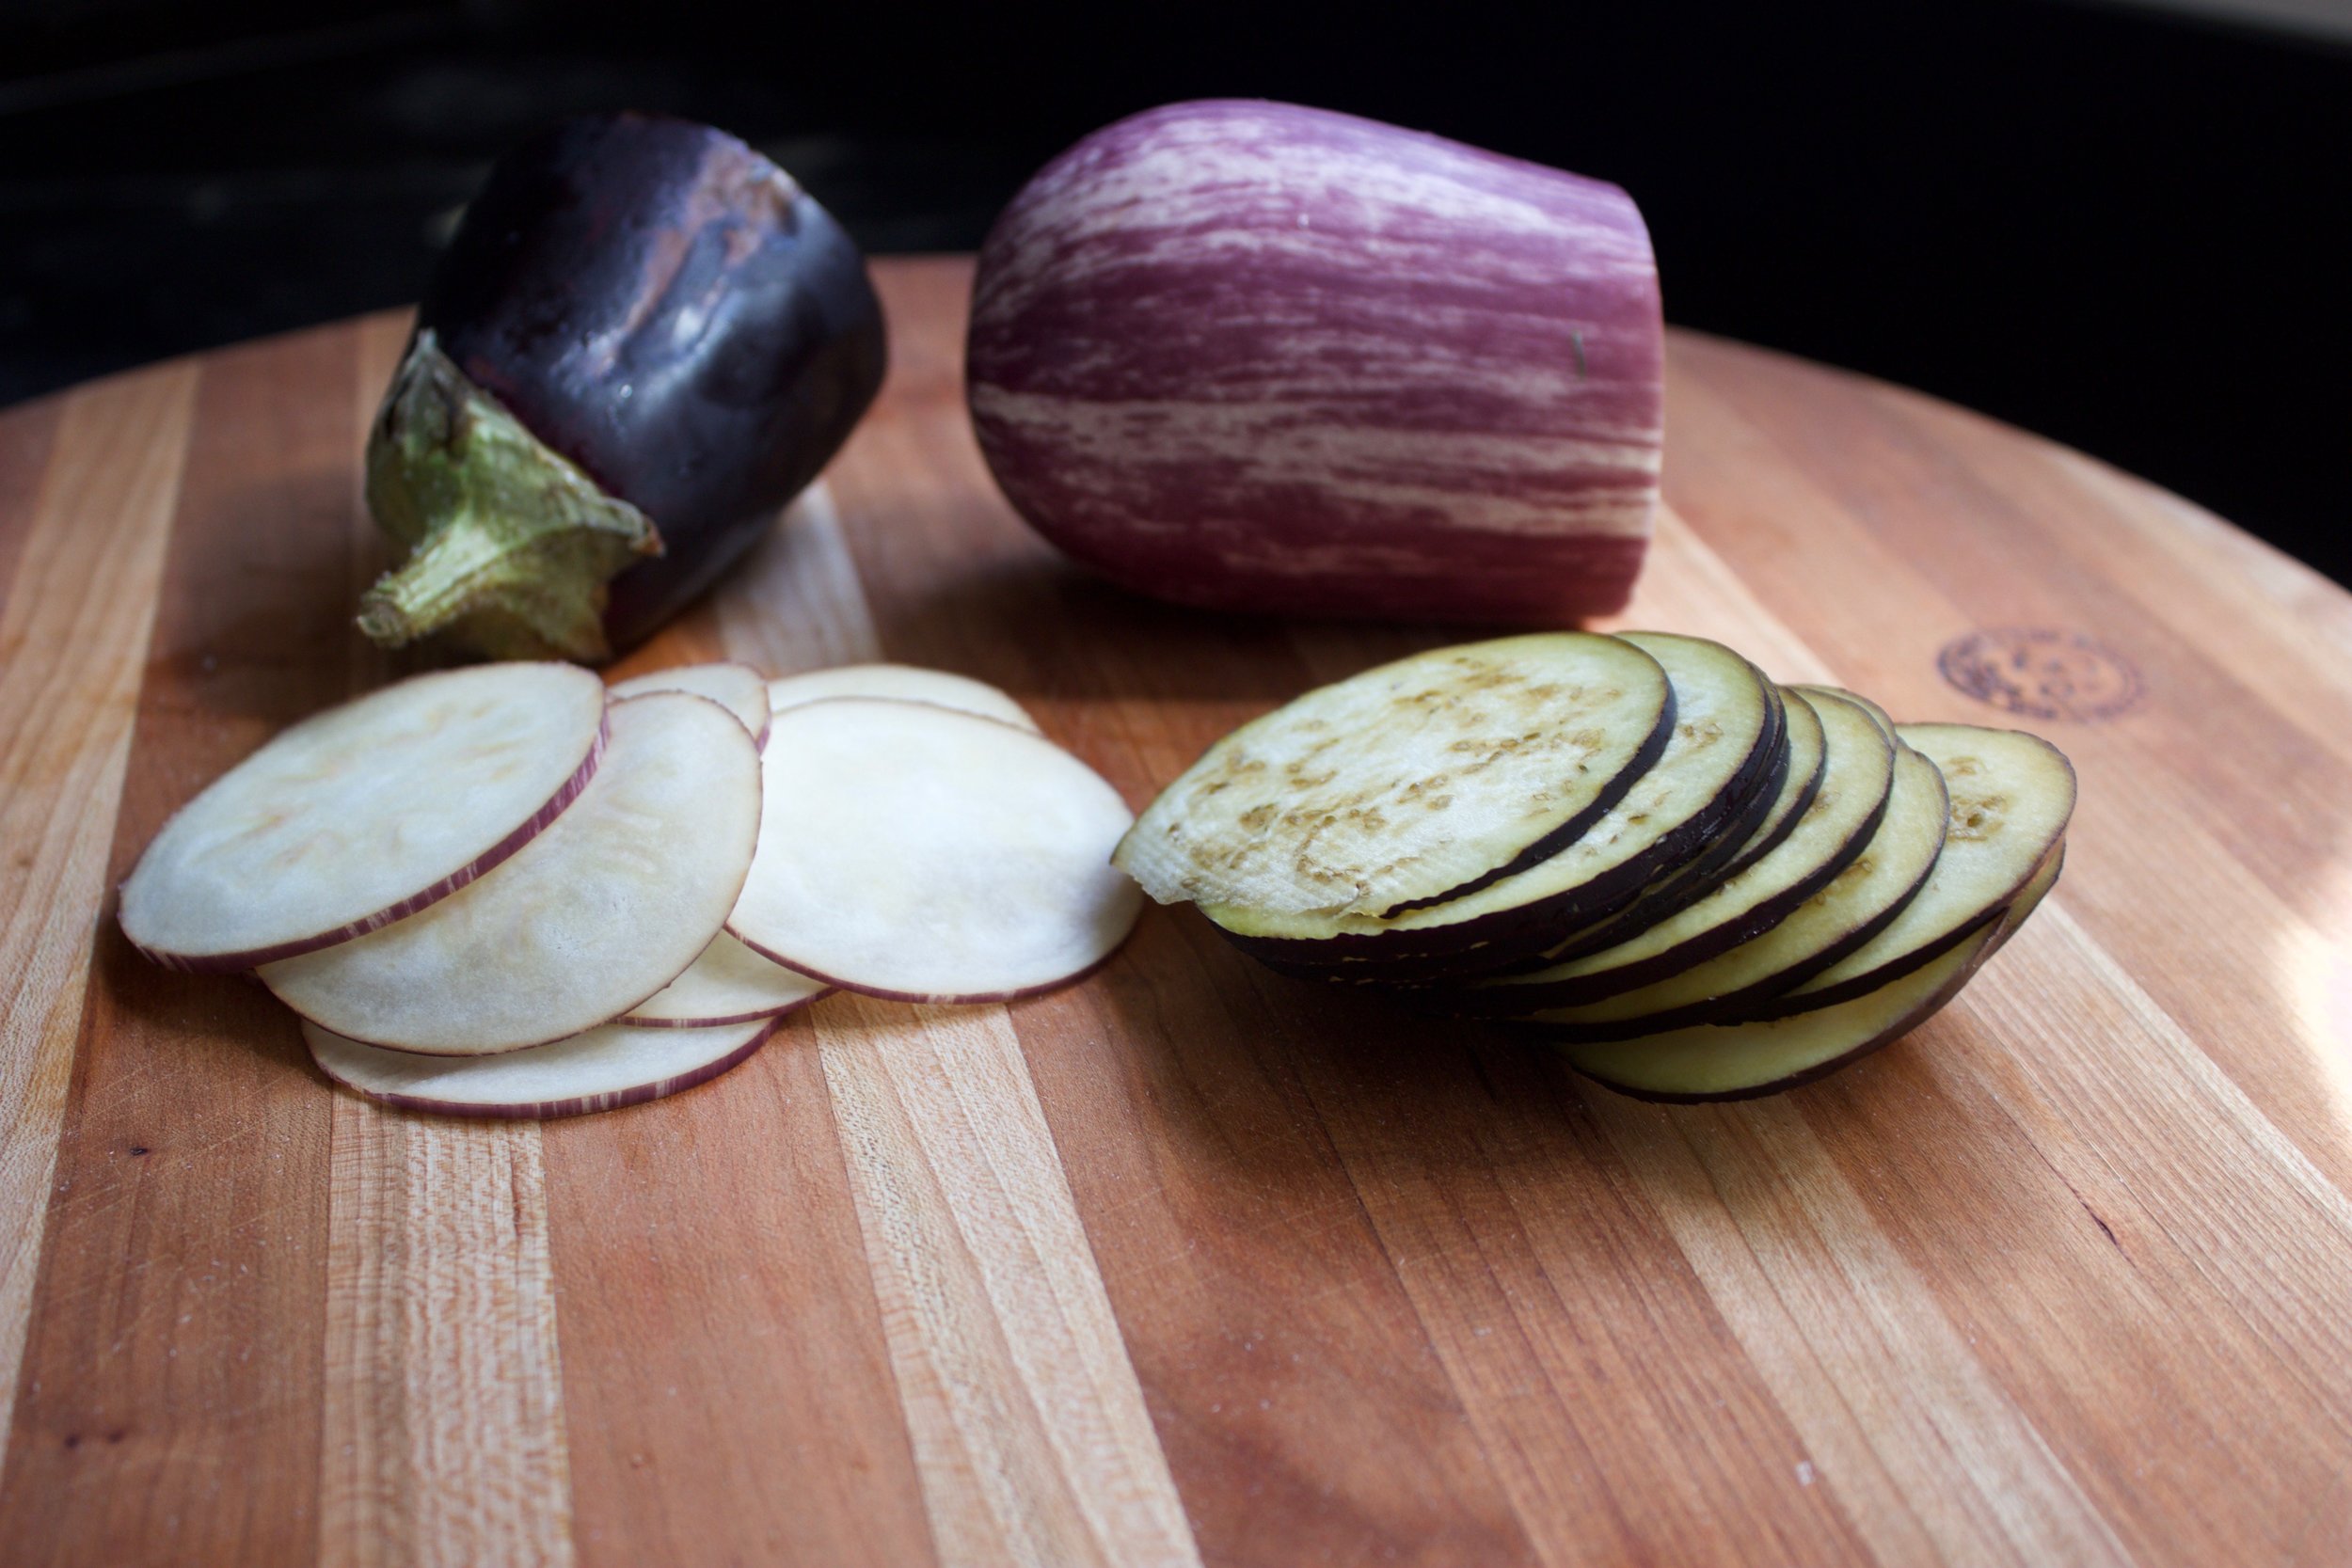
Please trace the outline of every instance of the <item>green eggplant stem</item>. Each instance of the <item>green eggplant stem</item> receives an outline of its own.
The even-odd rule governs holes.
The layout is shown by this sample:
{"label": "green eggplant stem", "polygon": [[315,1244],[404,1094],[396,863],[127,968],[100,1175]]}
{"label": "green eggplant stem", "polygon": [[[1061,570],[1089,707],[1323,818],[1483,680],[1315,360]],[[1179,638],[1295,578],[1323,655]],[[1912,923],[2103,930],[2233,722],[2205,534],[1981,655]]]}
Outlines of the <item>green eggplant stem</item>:
{"label": "green eggplant stem", "polygon": [[602,623],[609,579],[635,560],[663,550],[659,531],[640,510],[605,494],[583,471],[542,444],[499,402],[469,380],[426,331],[419,334],[393,380],[371,433],[366,458],[366,499],[379,528],[409,551],[404,562],[380,579],[361,599],[358,625],[374,642],[392,648],[437,634],[475,652],[501,658],[561,657],[593,665],[612,657]]}

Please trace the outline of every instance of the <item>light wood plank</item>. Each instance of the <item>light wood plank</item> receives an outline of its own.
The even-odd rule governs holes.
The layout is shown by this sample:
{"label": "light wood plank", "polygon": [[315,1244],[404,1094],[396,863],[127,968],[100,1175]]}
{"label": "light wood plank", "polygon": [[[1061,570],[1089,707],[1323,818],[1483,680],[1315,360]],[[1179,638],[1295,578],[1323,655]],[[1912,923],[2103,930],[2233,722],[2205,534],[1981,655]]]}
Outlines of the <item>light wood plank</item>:
{"label": "light wood plank", "polygon": [[727,656],[754,665],[771,677],[847,663],[871,662],[881,657],[881,645],[844,532],[840,515],[830,489],[821,480],[803,494],[715,599],[716,619]]}
{"label": "light wood plank", "polygon": [[1816,1459],[1815,1479],[1834,1488],[1882,1562],[1939,1560],[2018,1564],[2128,1562],[2127,1553],[2026,1415],[1979,1364],[1925,1278],[1903,1259],[1820,1148],[1798,1111],[1788,1102],[1668,1113],[1597,1094],[1592,1109],[1678,1240],[1722,1312]]}
{"label": "light wood plank", "polygon": [[90,935],[103,900],[107,858],[131,745],[132,724],[185,454],[198,372],[183,364],[104,382],[67,396],[0,623],[0,1468],[7,1465],[8,1432],[91,955]]}
{"label": "light wood plank", "polygon": [[921,1568],[935,1556],[814,1035],[803,1017],[723,1079],[674,1099],[626,1111],[549,1125],[546,1137],[574,1494],[574,1542],[583,1565],[728,1561],[834,1568]]}
{"label": "light wood plank", "polygon": [[814,1019],[942,1563],[962,1565],[1188,1564],[1200,1562],[1005,1008],[908,1007],[845,995],[819,1006]]}
{"label": "light wood plank", "polygon": [[[2330,756],[2213,733],[2197,748],[2242,752],[2233,767],[2275,774],[2280,786],[2248,785],[2274,825],[2263,831],[2269,871],[2244,852],[2250,830],[2233,803],[2177,768],[2168,734],[2256,703],[2201,693],[2197,681],[2150,687],[2141,711],[2108,724],[2042,723],[2073,759],[2083,783],[2066,882],[2070,905],[2109,949],[2130,954],[2141,984],[2342,1189],[2352,1190],[2352,1117],[2335,1085],[2352,1041],[2352,1009],[2336,1003],[2352,942],[2352,828],[2321,798],[2352,783]],[[2010,573],[1978,546],[1934,542],[1981,530],[1936,521],[1969,515],[1967,501],[1888,494],[1883,478],[1853,498],[1837,493],[1844,462],[1867,470],[1879,432],[1849,413],[1874,410],[1885,395],[1845,389],[1809,400],[1760,375],[1772,362],[1703,343],[1681,357],[1696,369],[1672,384],[1675,418],[1687,437],[1668,473],[1681,512],[1763,600],[1786,608],[1839,677],[1891,705],[1899,716],[2006,724],[2020,721],[1950,690],[1935,670],[1939,648],[1980,625],[2079,624],[2078,610],[2032,580],[2029,560]],[[1781,445],[1759,421],[1765,412],[1807,400],[1828,407],[1818,418],[1843,433],[1835,447],[1818,431],[1802,452]],[[1929,559],[1979,553],[1973,574]],[[2291,831],[2275,819],[2287,794],[2299,793]],[[1825,372],[1792,367],[1789,377],[1808,388]],[[2150,714],[2169,712],[2151,742]],[[2137,646],[2137,630],[2108,636]]]}
{"label": "light wood plank", "polygon": [[[333,1114],[325,1319],[320,1557],[325,1563],[365,1565],[569,1564],[570,1490],[540,1128],[535,1124],[490,1125],[403,1116],[337,1092]],[[353,451],[358,451],[406,337],[405,320],[375,317],[359,326],[354,387]],[[351,497],[349,602],[373,579],[386,554],[355,484]],[[348,639],[354,693],[383,679],[387,661],[362,639]]]}
{"label": "light wood plank", "polygon": [[326,1301],[319,1560],[365,1568],[494,1563],[558,1568],[570,1563],[569,1481],[548,1233],[548,1203],[537,1124],[470,1124],[394,1113],[339,1093],[335,1108]]}

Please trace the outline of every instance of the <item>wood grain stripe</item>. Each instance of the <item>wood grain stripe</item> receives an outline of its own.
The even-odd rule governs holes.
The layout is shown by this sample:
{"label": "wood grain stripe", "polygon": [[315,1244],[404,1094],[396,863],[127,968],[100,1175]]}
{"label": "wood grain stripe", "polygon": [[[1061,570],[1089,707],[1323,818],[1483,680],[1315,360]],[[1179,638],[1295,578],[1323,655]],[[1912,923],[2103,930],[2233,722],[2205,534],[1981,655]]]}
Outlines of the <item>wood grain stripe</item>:
{"label": "wood grain stripe", "polygon": [[[0,1497],[0,1535],[24,1562],[225,1561],[256,1568],[314,1560],[331,1100],[310,1069],[290,1019],[256,988],[230,979],[175,975],[146,963],[100,920]],[[343,695],[348,613],[352,335],[343,329],[224,352],[203,361],[106,876],[122,878],[168,815],[280,728]],[[98,460],[125,465],[142,445],[117,439]],[[114,592],[119,562],[107,562],[102,592]]]}
{"label": "wood grain stripe", "polygon": [[39,499],[49,471],[49,458],[70,395],[56,395],[0,412],[0,601],[4,601],[18,561],[40,513]]}
{"label": "wood grain stripe", "polygon": [[[332,1115],[319,1519],[321,1561],[358,1565],[569,1564],[570,1489],[540,1128],[405,1116],[337,1091]],[[376,317],[358,325],[351,451],[357,454],[407,336],[405,317]],[[383,562],[384,551],[354,483],[346,603],[353,603]],[[383,679],[386,660],[360,638],[346,638],[354,692]]]}
{"label": "wood grain stripe", "polygon": [[[731,1074],[673,1101],[551,1125],[545,1135],[574,1484],[574,1544],[581,1562],[628,1568],[650,1561],[795,1562],[920,1568],[934,1553],[814,1033],[801,1017]],[[710,656],[746,658],[768,670],[873,657],[860,593],[840,541],[839,521],[820,487],[808,493],[713,597],[630,657],[630,672]]]}
{"label": "wood grain stripe", "polygon": [[548,1228],[548,1203],[537,1124],[477,1124],[400,1115],[339,1093],[335,1109],[327,1275],[319,1560],[350,1565],[563,1565],[570,1563],[569,1483]]}
{"label": "wood grain stripe", "polygon": [[881,659],[881,645],[832,492],[821,481],[803,493],[767,539],[745,560],[715,605],[726,656],[753,664],[772,677],[804,670]]}
{"label": "wood grain stripe", "polygon": [[104,898],[104,876],[130,746],[133,718],[188,438],[198,372],[183,364],[100,383],[67,396],[0,620],[0,1468],[7,1465],[8,1431],[90,958],[90,935]]}
{"label": "wood grain stripe", "polygon": [[1817,1461],[1816,1478],[1833,1489],[1881,1562],[1955,1561],[2019,1564],[2127,1562],[2126,1552],[2028,1418],[1980,1365],[1925,1277],[1892,1245],[1789,1102],[1664,1113],[1595,1091],[1590,1104]]}
{"label": "wood grain stripe", "polygon": [[815,1022],[942,1563],[962,1565],[1192,1564],[1200,1561],[1005,1008],[907,1007],[845,995],[818,1008]]}

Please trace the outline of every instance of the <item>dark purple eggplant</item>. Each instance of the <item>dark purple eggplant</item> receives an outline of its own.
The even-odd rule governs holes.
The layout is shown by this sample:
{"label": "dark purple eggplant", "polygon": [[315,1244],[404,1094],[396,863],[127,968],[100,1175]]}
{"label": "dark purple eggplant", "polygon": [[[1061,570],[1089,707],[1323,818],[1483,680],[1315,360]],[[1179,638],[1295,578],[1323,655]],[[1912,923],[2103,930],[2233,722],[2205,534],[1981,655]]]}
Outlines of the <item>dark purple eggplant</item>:
{"label": "dark purple eggplant", "polygon": [[379,525],[412,553],[365,596],[359,622],[375,641],[394,646],[437,632],[491,657],[562,657],[594,664],[628,650],[706,589],[764,532],[775,512],[816,477],[874,399],[884,371],[884,325],[860,251],[836,222],[777,166],[730,135],[685,120],[621,113],[572,119],[501,158],[428,285],[414,338],[372,431],[367,460],[367,499]]}

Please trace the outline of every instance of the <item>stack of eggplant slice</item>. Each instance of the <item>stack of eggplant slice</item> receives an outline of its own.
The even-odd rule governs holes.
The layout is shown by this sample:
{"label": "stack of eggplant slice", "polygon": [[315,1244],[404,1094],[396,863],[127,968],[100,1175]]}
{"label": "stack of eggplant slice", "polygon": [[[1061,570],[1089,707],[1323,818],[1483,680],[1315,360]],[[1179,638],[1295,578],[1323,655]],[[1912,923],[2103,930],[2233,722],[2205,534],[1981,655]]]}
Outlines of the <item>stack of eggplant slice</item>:
{"label": "stack of eggplant slice", "polygon": [[128,938],[159,963],[199,972],[250,971],[297,1015],[315,1061],[334,1080],[382,1102],[459,1116],[548,1117],[654,1100],[714,1077],[755,1052],[786,1015],[836,989],[915,1003],[988,1002],[1038,992],[1089,971],[1120,945],[1141,904],[1107,856],[1133,819],[1112,786],[1050,741],[1009,695],[965,677],[897,666],[860,666],[771,681],[741,664],[662,671],[613,686],[565,663],[513,663],[419,676],[291,728],[217,781],[165,825],[123,887],[119,920]]}
{"label": "stack of eggplant slice", "polygon": [[1580,1070],[1614,1089],[1663,1100],[1740,1098],[1776,1091],[1820,1076],[1907,1032],[1947,1002],[2057,879],[2076,785],[2064,755],[2035,736],[1954,724],[1896,725],[1875,703],[1831,687],[1777,686],[1729,647],[1688,635],[1550,633],[1435,650],[1313,691],[1223,738],[1145,810],[1114,858],[1155,899],[1194,902],[1236,944],[1284,974],[1380,990],[1430,1016],[1510,1022],[1558,1041]]}

